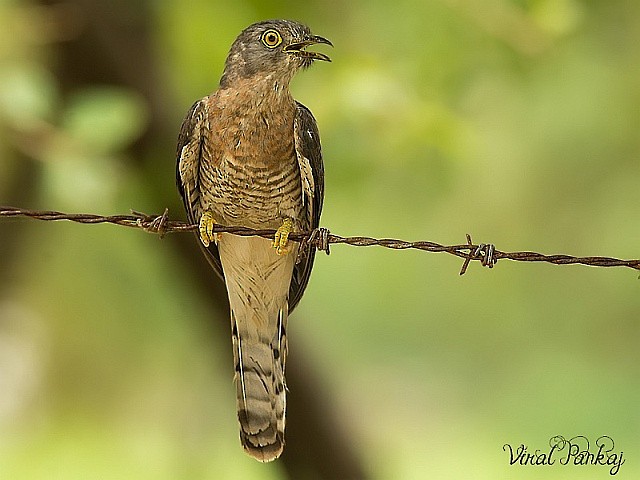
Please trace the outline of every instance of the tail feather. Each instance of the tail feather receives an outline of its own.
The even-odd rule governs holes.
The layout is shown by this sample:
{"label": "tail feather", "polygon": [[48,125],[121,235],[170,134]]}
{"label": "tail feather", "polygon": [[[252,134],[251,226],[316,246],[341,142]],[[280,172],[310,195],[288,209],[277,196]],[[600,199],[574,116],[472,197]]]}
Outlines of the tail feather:
{"label": "tail feather", "polygon": [[236,377],[237,409],[240,426],[240,437],[244,448],[248,454],[260,461],[267,462],[279,457],[284,447],[284,438],[286,403],[286,395],[284,383],[283,342],[286,346],[286,338],[281,335],[276,343],[251,336],[239,326],[234,314],[232,312],[233,332],[234,353],[236,364]]}
{"label": "tail feather", "polygon": [[245,451],[251,456],[262,462],[272,461],[280,456],[284,447],[284,439],[286,404],[286,390],[284,373],[287,350],[286,329],[288,314],[288,295],[297,249],[285,256],[276,255],[270,241],[260,237],[240,237],[229,235],[219,240],[219,249],[230,301],[238,418],[240,426],[240,438]]}

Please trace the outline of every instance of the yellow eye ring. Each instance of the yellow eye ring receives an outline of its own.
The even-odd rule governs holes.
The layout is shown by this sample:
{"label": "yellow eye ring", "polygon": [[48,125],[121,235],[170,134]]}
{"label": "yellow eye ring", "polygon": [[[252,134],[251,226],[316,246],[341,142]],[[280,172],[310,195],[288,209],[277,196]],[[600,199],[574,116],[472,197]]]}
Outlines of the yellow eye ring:
{"label": "yellow eye ring", "polygon": [[263,44],[267,47],[272,49],[278,47],[282,42],[282,38],[279,32],[273,29],[270,29],[265,31],[262,35],[261,40]]}

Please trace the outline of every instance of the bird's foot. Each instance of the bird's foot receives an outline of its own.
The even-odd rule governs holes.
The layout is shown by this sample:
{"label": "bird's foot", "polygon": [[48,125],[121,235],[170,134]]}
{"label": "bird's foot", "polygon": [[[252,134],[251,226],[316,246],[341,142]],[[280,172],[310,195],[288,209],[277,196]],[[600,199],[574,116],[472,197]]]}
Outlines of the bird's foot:
{"label": "bird's foot", "polygon": [[275,248],[277,255],[284,255],[290,251],[287,247],[289,241],[288,239],[289,235],[293,230],[293,221],[289,218],[285,218],[281,226],[277,230],[275,234],[273,244],[271,245]]}
{"label": "bird's foot", "polygon": [[213,229],[216,222],[213,215],[213,211],[208,210],[203,213],[200,219],[199,226],[199,230],[200,238],[204,246],[208,247],[211,242],[218,243],[218,233],[214,233]]}

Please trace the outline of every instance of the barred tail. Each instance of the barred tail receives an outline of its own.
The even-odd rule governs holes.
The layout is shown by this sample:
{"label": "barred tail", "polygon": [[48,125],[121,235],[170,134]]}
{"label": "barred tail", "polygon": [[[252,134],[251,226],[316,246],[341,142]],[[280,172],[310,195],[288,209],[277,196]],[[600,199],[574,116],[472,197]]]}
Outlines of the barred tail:
{"label": "barred tail", "polygon": [[243,447],[249,455],[262,462],[272,461],[280,456],[284,447],[284,438],[286,399],[284,375],[284,360],[286,353],[286,338],[285,334],[286,306],[278,315],[278,328],[270,338],[255,331],[250,331],[243,326],[244,321],[236,317],[232,311],[232,326],[236,374],[235,378],[237,398],[237,410],[240,427],[240,436]]}
{"label": "barred tail", "polygon": [[240,425],[240,436],[243,447],[248,454],[260,461],[265,462],[277,459],[284,449],[285,414],[286,408],[284,369],[287,351],[286,330],[288,314],[288,295],[298,248],[286,255],[277,255],[270,240],[259,237],[242,237],[225,234],[218,243],[230,303],[238,417]]}

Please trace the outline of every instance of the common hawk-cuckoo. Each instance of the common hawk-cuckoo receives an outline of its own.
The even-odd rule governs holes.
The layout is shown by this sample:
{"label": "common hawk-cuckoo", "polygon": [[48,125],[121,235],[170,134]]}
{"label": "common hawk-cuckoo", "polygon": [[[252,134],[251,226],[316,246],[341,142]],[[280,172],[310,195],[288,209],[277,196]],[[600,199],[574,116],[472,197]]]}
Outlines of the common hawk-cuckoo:
{"label": "common hawk-cuckoo", "polygon": [[[311,65],[316,60],[331,61],[327,55],[306,49],[313,44],[332,44],[329,40],[312,34],[307,26],[287,20],[271,20],[253,24],[241,32],[231,47],[218,90],[194,103],[184,120],[179,135],[177,154],[177,183],[190,221],[199,224],[200,245],[213,268],[225,280],[230,306],[240,439],[247,454],[263,462],[277,458],[283,450],[286,406],[284,373],[287,350],[286,332],[287,318],[299,301],[307,285],[313,264],[315,250],[299,252],[300,244],[287,240],[290,232],[311,230],[318,227],[323,200],[324,174],[318,129],[312,112],[292,98],[288,85],[296,72]],[[258,236],[242,237],[227,233],[213,234],[214,223],[277,231],[273,241]]]}

